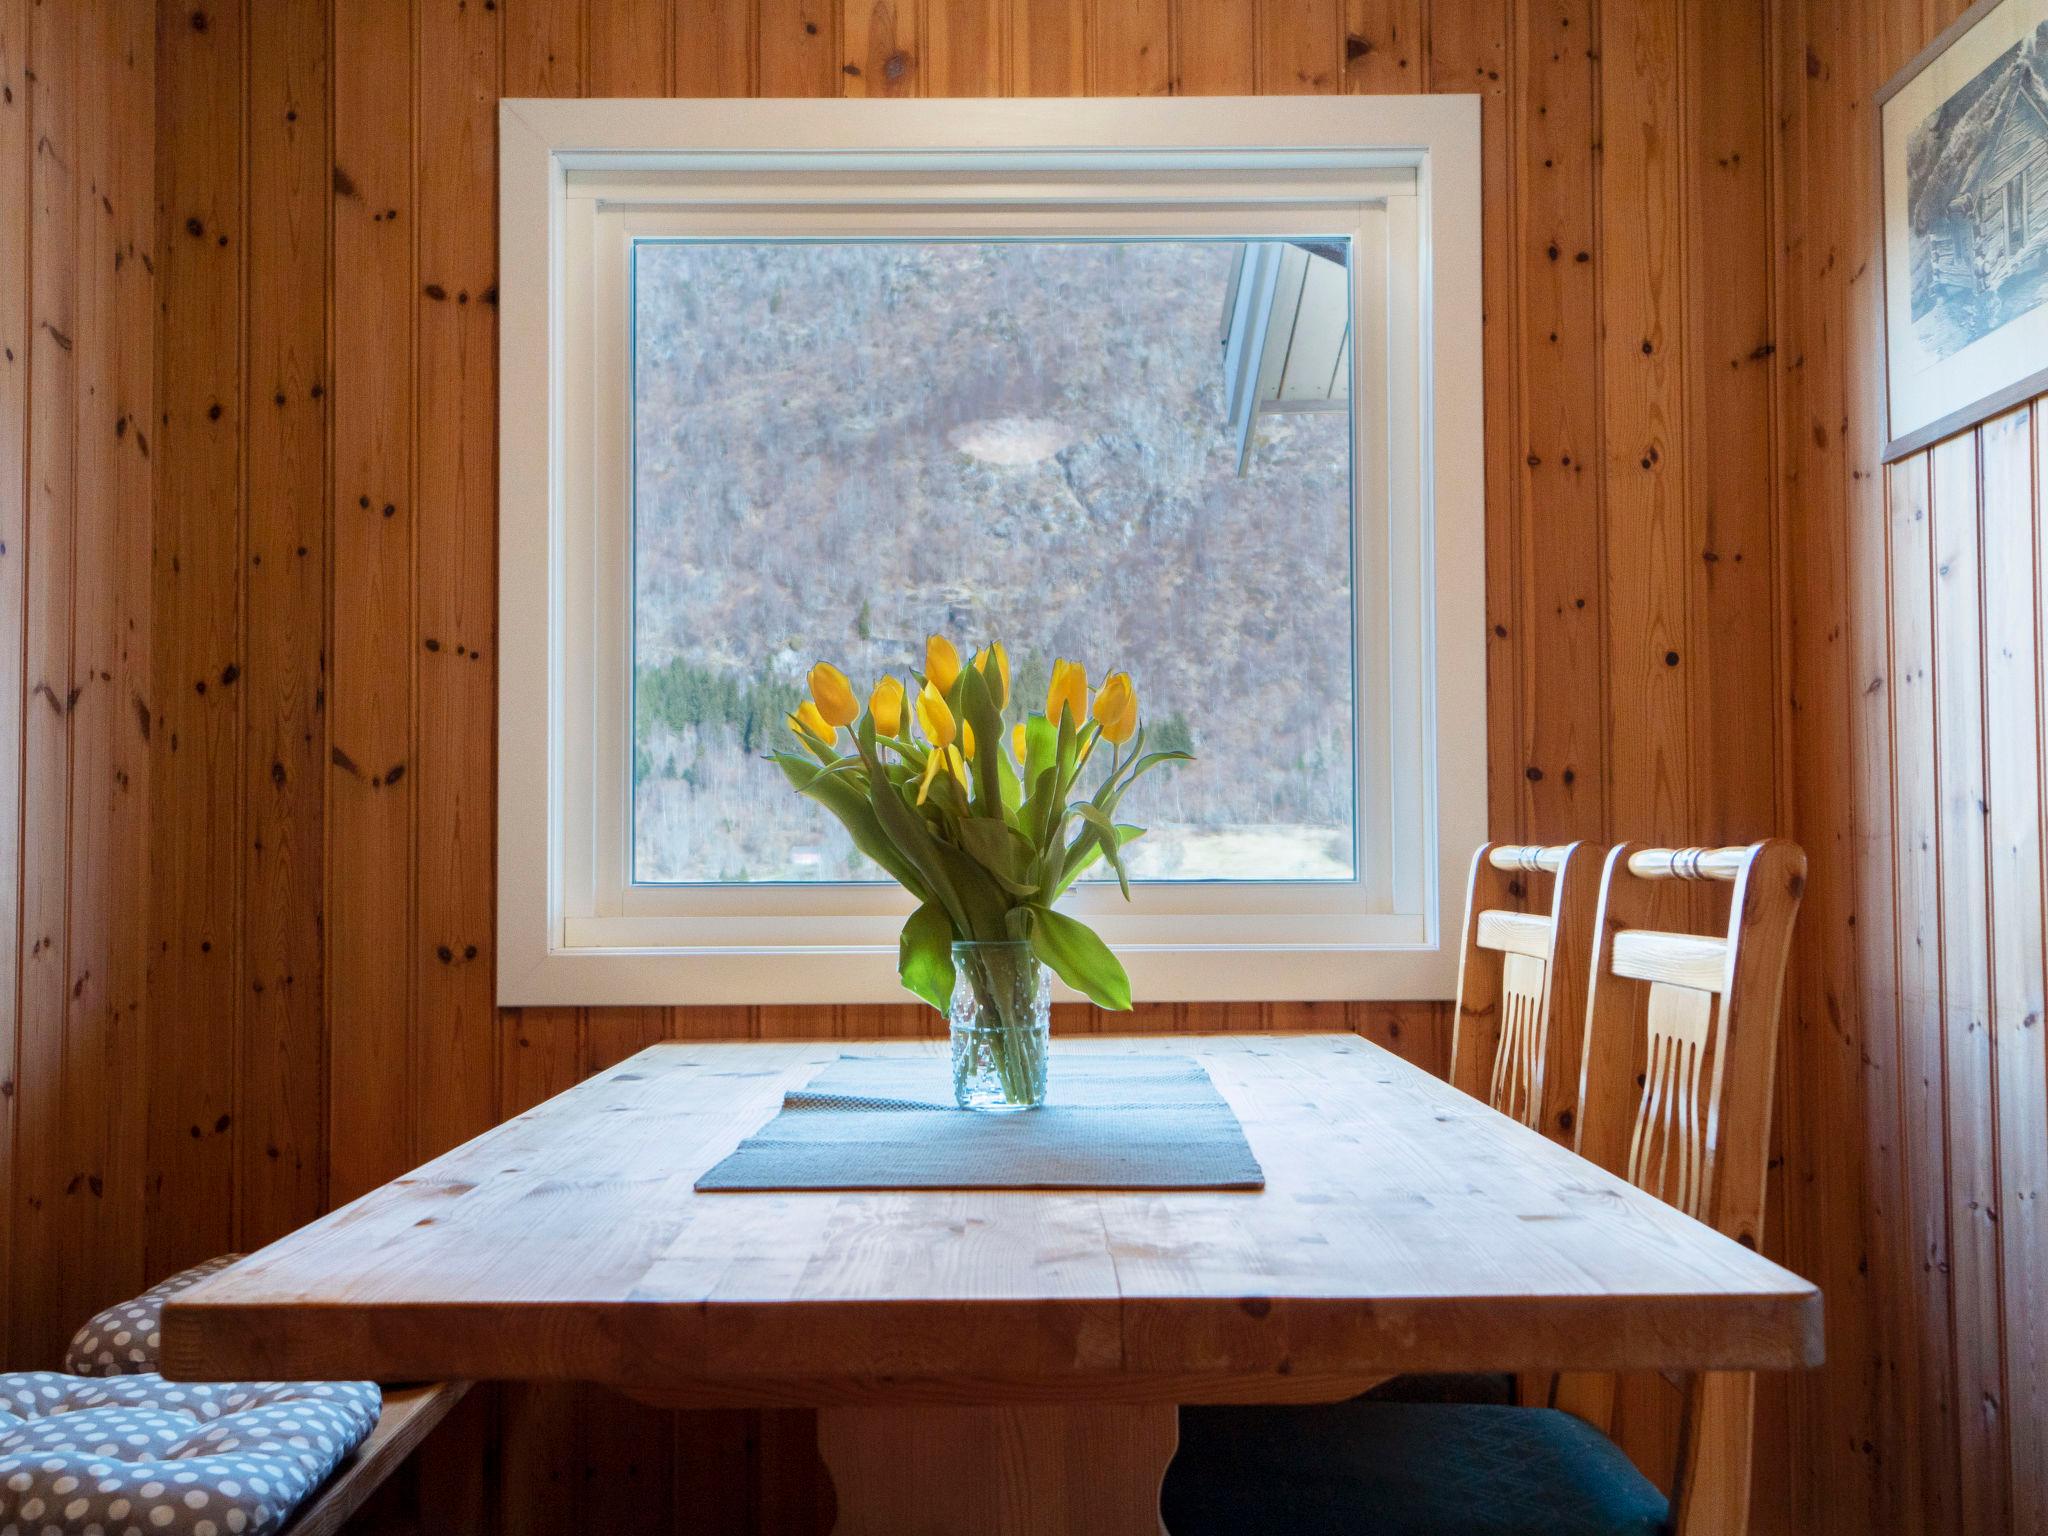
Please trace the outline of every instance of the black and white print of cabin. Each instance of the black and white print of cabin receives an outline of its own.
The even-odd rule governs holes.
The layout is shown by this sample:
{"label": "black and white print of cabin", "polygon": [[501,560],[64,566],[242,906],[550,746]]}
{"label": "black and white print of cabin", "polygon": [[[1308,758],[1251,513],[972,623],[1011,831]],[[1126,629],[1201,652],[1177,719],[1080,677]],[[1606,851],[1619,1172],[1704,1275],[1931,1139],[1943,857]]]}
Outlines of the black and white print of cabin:
{"label": "black and white print of cabin", "polygon": [[1928,236],[1935,286],[1973,293],[1993,292],[2048,253],[2048,85],[2043,82],[2048,63],[2038,47],[2021,46],[2010,54],[1999,77],[1954,125],[1925,180],[1912,189],[1912,222]]}

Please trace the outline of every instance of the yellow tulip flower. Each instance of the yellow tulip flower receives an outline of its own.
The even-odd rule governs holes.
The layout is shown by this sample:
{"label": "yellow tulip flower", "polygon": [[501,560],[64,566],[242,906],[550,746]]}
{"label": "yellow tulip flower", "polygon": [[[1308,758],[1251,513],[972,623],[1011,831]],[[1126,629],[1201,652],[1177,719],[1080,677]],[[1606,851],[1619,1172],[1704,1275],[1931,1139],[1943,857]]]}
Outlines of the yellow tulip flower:
{"label": "yellow tulip flower", "polygon": [[[993,642],[975,655],[973,664],[988,683],[998,713],[1006,708],[1010,689],[1010,668],[1006,651],[1000,642]],[[992,672],[990,666],[991,658],[995,664]]]}
{"label": "yellow tulip flower", "polygon": [[1013,729],[1011,736],[1011,743],[1014,757],[1020,766],[1026,762],[1028,755],[1028,735],[1026,725],[1020,722]]}
{"label": "yellow tulip flower", "polygon": [[1055,661],[1047,698],[1046,715],[1057,729],[1062,723],[1063,714],[1070,713],[1077,727],[1086,721],[1088,710],[1088,688],[1083,664],[1059,659]]}
{"label": "yellow tulip flower", "polygon": [[806,699],[788,719],[791,730],[801,736],[806,732],[828,743],[836,740],[836,729],[820,712],[812,701]]}
{"label": "yellow tulip flower", "polygon": [[967,790],[968,782],[965,767],[959,747],[948,745],[932,752],[929,756],[916,801],[920,807],[925,803],[933,783],[942,767],[948,772],[963,791]]}
{"label": "yellow tulip flower", "polygon": [[957,725],[951,712],[940,692],[931,682],[927,682],[917,696],[915,707],[918,724],[933,747],[942,749],[952,744],[957,734]]}
{"label": "yellow tulip flower", "polygon": [[884,676],[876,685],[870,697],[869,709],[874,721],[876,731],[883,736],[896,736],[902,728],[905,691],[902,683],[892,676]]}
{"label": "yellow tulip flower", "polygon": [[949,692],[962,669],[956,648],[943,635],[933,634],[927,637],[925,670],[928,682],[942,694]]}
{"label": "yellow tulip flower", "polygon": [[1103,736],[1119,747],[1133,735],[1138,721],[1138,704],[1134,687],[1127,671],[1111,675],[1106,679],[1094,703],[1093,714]]}
{"label": "yellow tulip flower", "polygon": [[811,669],[808,680],[811,694],[820,715],[834,727],[850,725],[858,718],[861,709],[846,676],[830,663],[819,662]]}
{"label": "yellow tulip flower", "polygon": [[975,737],[971,723],[964,720],[960,722],[960,749],[965,758],[971,762],[975,753]]}

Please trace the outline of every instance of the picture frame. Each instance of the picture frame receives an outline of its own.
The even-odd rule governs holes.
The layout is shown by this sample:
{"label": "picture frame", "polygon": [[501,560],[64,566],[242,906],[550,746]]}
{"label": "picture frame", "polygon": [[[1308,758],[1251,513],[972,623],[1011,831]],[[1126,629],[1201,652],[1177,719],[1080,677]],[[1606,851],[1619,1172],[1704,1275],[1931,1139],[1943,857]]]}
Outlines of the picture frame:
{"label": "picture frame", "polygon": [[1885,85],[1875,98],[1882,187],[1882,257],[1887,415],[1886,463],[1926,447],[2048,390],[2048,199],[2048,0],[1979,0]]}

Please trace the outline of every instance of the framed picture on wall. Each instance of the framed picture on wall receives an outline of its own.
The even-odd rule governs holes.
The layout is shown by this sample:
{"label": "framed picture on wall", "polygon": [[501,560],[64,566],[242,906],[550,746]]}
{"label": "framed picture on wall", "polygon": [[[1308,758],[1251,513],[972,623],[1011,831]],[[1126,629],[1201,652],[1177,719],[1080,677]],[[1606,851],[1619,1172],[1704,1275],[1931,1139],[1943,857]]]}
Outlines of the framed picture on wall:
{"label": "framed picture on wall", "polygon": [[2048,0],[1980,0],[1879,92],[1889,428],[1885,460],[1897,458],[2048,390]]}

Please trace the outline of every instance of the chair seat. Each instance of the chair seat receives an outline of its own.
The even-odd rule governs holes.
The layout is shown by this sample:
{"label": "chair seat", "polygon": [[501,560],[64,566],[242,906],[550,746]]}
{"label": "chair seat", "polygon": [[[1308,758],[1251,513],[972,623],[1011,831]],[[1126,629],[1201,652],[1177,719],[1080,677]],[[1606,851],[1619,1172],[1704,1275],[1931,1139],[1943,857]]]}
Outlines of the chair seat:
{"label": "chair seat", "polygon": [[1668,1502],[1613,1443],[1583,1421],[1557,1410],[1449,1403],[1421,1404],[1357,1401],[1305,1407],[1192,1407],[1181,1410],[1181,1444],[1165,1480],[1161,1511],[1172,1536],[1534,1536],[1663,1536],[1670,1530]]}

